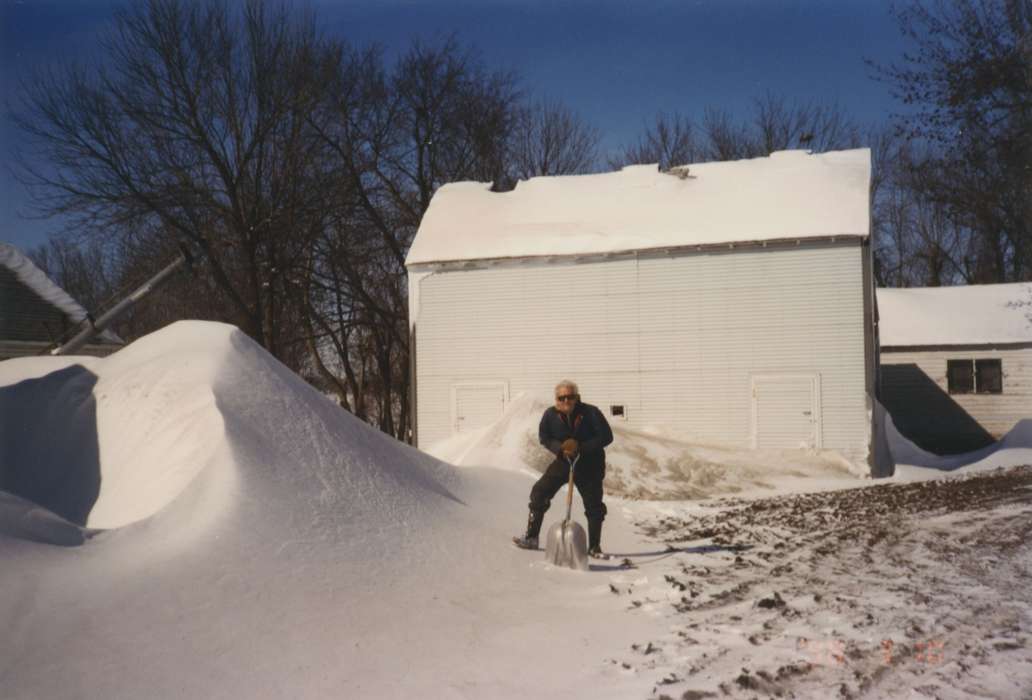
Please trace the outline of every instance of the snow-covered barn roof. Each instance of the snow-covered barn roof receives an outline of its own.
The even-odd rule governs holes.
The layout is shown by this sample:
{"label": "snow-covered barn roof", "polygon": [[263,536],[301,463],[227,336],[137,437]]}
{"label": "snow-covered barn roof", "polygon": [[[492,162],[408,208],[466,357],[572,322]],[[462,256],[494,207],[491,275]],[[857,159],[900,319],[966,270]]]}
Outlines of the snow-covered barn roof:
{"label": "snow-covered barn roof", "polygon": [[[56,284],[25,255],[11,244],[0,242],[0,265],[8,269],[25,285],[41,298],[60,310],[74,322],[78,323],[86,319],[87,311],[66,292]],[[111,343],[124,344],[123,340],[110,330],[104,330],[99,337]]]}
{"label": "snow-covered barn roof", "polygon": [[999,344],[1032,342],[1032,283],[1013,283],[929,288],[877,289],[880,345],[885,346],[922,346]]}
{"label": "snow-covered barn roof", "polygon": [[461,182],[442,186],[433,198],[410,249],[406,264],[518,257],[595,254],[689,246],[836,236],[868,236],[870,219],[870,152],[868,148],[818,154],[801,151],[781,151],[764,158],[686,165],[687,177],[660,172],[657,165],[628,166],[617,172],[575,176],[538,177],[519,182],[513,192],[491,193],[489,183]]}

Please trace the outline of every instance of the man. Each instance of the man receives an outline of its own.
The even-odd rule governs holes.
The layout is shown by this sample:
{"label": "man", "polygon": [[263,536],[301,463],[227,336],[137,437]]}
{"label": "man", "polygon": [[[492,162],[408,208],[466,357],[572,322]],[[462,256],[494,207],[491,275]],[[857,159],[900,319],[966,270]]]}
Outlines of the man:
{"label": "man", "polygon": [[514,543],[521,548],[537,549],[544,514],[553,497],[569,480],[570,462],[579,454],[574,473],[574,482],[583,500],[588,523],[589,555],[596,557],[604,556],[600,547],[601,529],[607,510],[603,500],[603,481],[605,473],[605,447],[613,441],[613,434],[602,412],[594,406],[580,402],[579,389],[573,381],[563,380],[555,388],[555,405],[544,412],[539,427],[539,442],[556,457],[533,487],[530,496],[528,524],[525,536],[513,538]]}

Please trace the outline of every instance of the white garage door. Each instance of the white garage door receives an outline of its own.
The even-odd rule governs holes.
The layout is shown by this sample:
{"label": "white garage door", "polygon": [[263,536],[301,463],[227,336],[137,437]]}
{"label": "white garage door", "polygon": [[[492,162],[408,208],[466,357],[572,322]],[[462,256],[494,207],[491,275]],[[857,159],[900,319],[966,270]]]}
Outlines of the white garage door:
{"label": "white garage door", "polygon": [[502,416],[508,396],[508,385],[504,381],[495,383],[476,383],[460,384],[452,386],[452,400],[453,434],[469,432],[488,425]]}
{"label": "white garage door", "polygon": [[753,446],[759,449],[776,449],[821,448],[820,382],[818,374],[785,374],[781,375],[754,375],[752,379],[752,410]]}

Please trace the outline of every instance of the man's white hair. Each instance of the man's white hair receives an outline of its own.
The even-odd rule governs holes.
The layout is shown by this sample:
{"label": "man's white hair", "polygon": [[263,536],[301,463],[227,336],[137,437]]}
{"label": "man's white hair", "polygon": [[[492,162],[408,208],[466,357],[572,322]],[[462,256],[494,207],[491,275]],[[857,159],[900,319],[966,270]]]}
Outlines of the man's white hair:
{"label": "man's white hair", "polygon": [[559,381],[555,387],[554,392],[557,397],[561,394],[561,389],[566,388],[571,388],[573,393],[579,396],[579,388],[576,383],[567,379]]}

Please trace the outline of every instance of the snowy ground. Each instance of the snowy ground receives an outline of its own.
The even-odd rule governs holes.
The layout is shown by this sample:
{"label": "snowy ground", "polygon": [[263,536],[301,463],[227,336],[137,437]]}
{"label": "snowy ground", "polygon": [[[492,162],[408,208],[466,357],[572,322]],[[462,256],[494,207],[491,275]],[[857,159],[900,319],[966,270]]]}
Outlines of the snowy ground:
{"label": "snowy ground", "polygon": [[953,479],[742,501],[719,501],[688,516],[679,508],[661,509],[639,521],[645,532],[677,550],[643,581],[629,577],[613,590],[630,608],[663,620],[665,634],[637,641],[637,647],[617,660],[667,686],[659,691],[672,697],[743,696],[912,698],[1026,698],[1032,696],[1032,521],[1032,467],[1019,467]]}
{"label": "snowy ground", "polygon": [[[181,323],[143,339],[105,360],[41,358],[0,362],[0,462],[7,475],[47,474],[34,493],[68,518],[0,492],[0,696],[5,698],[328,697],[555,698],[850,697],[1029,698],[1032,687],[1031,602],[1026,582],[1032,563],[1032,469],[1008,466],[1028,463],[1032,437],[1023,423],[994,451],[969,457],[973,467],[916,454],[893,484],[860,479],[834,454],[757,454],[683,442],[672,436],[618,430],[610,466],[611,499],[603,543],[619,557],[582,573],[548,567],[539,553],[517,550],[506,543],[524,519],[526,499],[540,457],[526,431],[541,407],[527,398],[493,427],[435,450],[457,468],[395,442],[344,414],[236,330],[216,324]],[[83,491],[90,489],[96,501],[77,525]]]}

